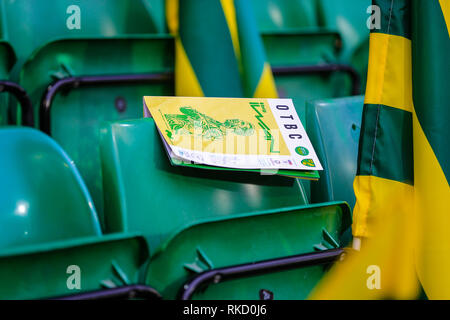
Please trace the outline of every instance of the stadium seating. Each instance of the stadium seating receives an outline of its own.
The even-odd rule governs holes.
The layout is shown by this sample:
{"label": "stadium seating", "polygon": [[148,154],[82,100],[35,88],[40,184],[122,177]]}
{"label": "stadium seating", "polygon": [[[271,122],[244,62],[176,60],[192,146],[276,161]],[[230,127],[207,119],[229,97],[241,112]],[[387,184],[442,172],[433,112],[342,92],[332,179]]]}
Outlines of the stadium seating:
{"label": "stadium seating", "polygon": [[[40,0],[38,4],[28,0],[17,0],[13,1],[3,1],[0,11],[0,18],[5,28],[5,35],[11,43],[18,56],[20,65],[37,49],[52,41],[63,39],[85,37],[95,37],[99,38],[142,34],[151,34],[165,31],[161,19],[163,15],[163,0],[130,1],[126,0],[102,1],[80,0],[75,1],[69,0]],[[73,6],[78,6],[81,24],[79,30],[69,25],[74,22],[71,17],[77,13]]]}
{"label": "stadium seating", "polygon": [[[42,10],[31,10],[30,2],[19,0],[4,6],[2,13],[10,32],[21,33],[22,37],[11,39],[13,46],[19,50],[20,61],[13,76],[29,93],[33,105],[36,126],[56,139],[76,163],[89,189],[103,224],[103,195],[97,145],[98,129],[102,121],[136,118],[141,116],[141,96],[146,95],[174,95],[171,74],[173,67],[173,46],[171,37],[165,35],[164,8],[162,1],[128,1],[120,0],[112,5],[83,0],[78,4],[83,15],[83,28],[78,30],[56,27],[65,24],[69,14],[65,13],[70,1],[61,1],[49,11],[50,2],[46,0],[42,3]],[[334,29],[325,29],[320,26],[319,5],[314,1],[266,0],[264,5],[255,6],[269,61],[273,67],[277,86],[280,96],[293,98],[301,119],[305,122],[305,104],[307,100],[347,95],[351,92],[349,86],[338,84],[343,77],[332,73],[339,70],[338,55],[340,36]],[[38,20],[46,17],[49,13],[63,12],[48,24],[38,24]],[[24,25],[40,25],[39,30],[22,30]],[[14,17],[23,16],[21,24],[13,24]],[[153,74],[145,81],[139,74]],[[119,74],[124,81],[110,80]],[[129,16],[134,16],[135,23],[129,23]],[[157,36],[150,36],[149,33],[161,33]],[[91,23],[95,20],[102,23]]]}
{"label": "stadium seating", "polygon": [[98,132],[102,121],[142,117],[142,96],[147,95],[173,95],[173,80],[167,73],[173,66],[173,42],[171,38],[156,36],[108,39],[70,39],[51,42],[37,51],[24,65],[21,74],[20,83],[29,93],[34,106],[35,113],[40,129],[54,137],[75,162],[86,183],[102,220],[103,214],[103,199],[100,164],[98,149]]}
{"label": "stadium seating", "polygon": [[137,231],[149,235],[149,241],[152,248],[158,245],[173,232],[188,223],[206,218],[232,215],[237,213],[264,210],[287,206],[301,205],[307,203],[302,187],[297,180],[271,175],[261,175],[257,173],[240,174],[235,177],[226,171],[202,170],[171,165],[165,152],[159,135],[152,119],[139,119],[106,124],[101,133],[101,151],[103,178],[105,194],[105,211],[109,214],[105,218],[106,232]]}
{"label": "stadium seating", "polygon": [[333,29],[338,31],[342,38],[342,50],[339,58],[342,63],[350,64],[357,70],[361,77],[361,92],[364,92],[365,84],[367,75],[369,46],[369,30],[366,26],[366,21],[369,17],[367,11],[368,7],[373,4],[371,0],[352,1],[344,0],[319,0],[318,11],[320,24],[325,27]]}
{"label": "stadium seating", "polygon": [[355,201],[355,196],[353,190],[353,182],[356,172],[359,139],[364,99],[363,95],[362,96],[350,97],[331,99],[311,101],[307,103],[307,124],[309,136],[324,168],[321,178],[316,182],[311,182],[311,202],[318,203],[330,201],[345,201],[353,208]]}
{"label": "stadium seating", "polygon": [[[139,272],[144,266],[148,256],[148,248],[145,239],[132,235],[114,235],[102,236],[96,212],[86,188],[72,162],[57,144],[44,134],[34,129],[11,127],[0,128],[0,148],[2,152],[0,160],[0,220],[3,227],[0,239],[0,299],[29,299],[55,297],[112,287],[139,283]],[[68,285],[71,271],[69,267],[75,265],[81,269],[81,289],[71,290]]]}
{"label": "stadium seating", "polygon": [[[320,244],[325,229],[336,240],[331,248],[338,247],[340,233],[349,222],[348,206],[339,204],[311,207],[305,206],[307,201],[301,184],[295,179],[273,176],[266,176],[255,173],[232,175],[228,173],[171,166],[168,161],[152,118],[108,123],[101,131],[101,149],[106,211],[105,224],[108,232],[141,232],[148,240],[153,253],[146,282],[157,289],[166,298],[175,298],[184,281],[194,272],[204,270],[196,264],[196,254],[200,255],[200,265],[213,261],[214,267],[222,267],[236,264],[311,252]],[[307,275],[312,279],[297,284],[304,289],[297,292],[298,286],[290,290],[281,290],[279,297],[304,297],[324,272],[322,266],[291,273],[300,279]],[[213,291],[207,298],[258,298],[257,281],[245,279],[241,287],[221,292]],[[281,284],[286,278],[274,275],[269,282]],[[203,257],[204,251],[209,257]]]}
{"label": "stadium seating", "polygon": [[[328,98],[358,94],[360,89],[360,76],[348,61],[341,63],[342,45],[342,36],[336,23],[322,21],[324,15],[321,11],[324,7],[319,0],[310,1],[296,0],[264,0],[262,6],[260,1],[253,0],[253,6],[258,24],[265,46],[268,59],[272,66],[278,91],[280,97],[293,98],[296,107],[301,120],[305,121],[305,102],[313,99]],[[326,10],[328,21],[337,16],[332,16],[333,10]]]}
{"label": "stadium seating", "polygon": [[[73,12],[67,9],[75,3],[64,0],[58,2],[43,0],[38,5],[26,0],[8,1],[0,8],[1,18],[8,31],[7,35],[18,56],[18,61],[11,73],[11,79],[23,86],[30,96],[33,107],[36,126],[53,137],[58,141],[76,163],[89,189],[102,221],[103,213],[103,200],[97,140],[99,124],[104,120],[115,120],[141,117],[142,95],[173,95],[173,86],[170,74],[161,75],[162,72],[173,71],[173,46],[171,37],[154,35],[165,31],[163,0],[139,1],[118,0],[114,1],[95,1],[83,0],[76,3],[80,10],[81,22],[81,29],[71,29],[65,25]],[[9,103],[13,121],[21,117],[20,109],[16,112],[14,103]],[[21,37],[13,37],[18,33]],[[38,121],[42,117],[46,121]],[[19,18],[22,23],[16,23]]]}
{"label": "stadium seating", "polygon": [[[151,259],[146,282],[157,289],[166,298],[199,299],[240,299],[255,300],[263,297],[264,291],[269,293],[270,299],[305,299],[323,275],[330,263],[335,261],[342,251],[338,248],[344,244],[339,238],[349,226],[350,214],[348,206],[343,203],[331,203],[314,206],[304,206],[249,213],[227,218],[209,219],[190,224],[178,230],[160,246]],[[327,255],[330,259],[322,260]],[[297,262],[289,264],[289,260]],[[307,263],[304,258],[310,259]]]}
{"label": "stadium seating", "polygon": [[326,98],[330,98],[341,95],[347,95],[351,93],[349,87],[344,94],[341,86],[336,86],[333,73],[336,67],[335,44],[339,37],[338,33],[325,31],[321,32],[300,31],[284,32],[283,33],[275,32],[263,34],[263,39],[266,49],[268,60],[272,67],[278,92],[280,97],[292,98],[300,118],[304,123],[305,119],[305,102],[312,99]]}
{"label": "stadium seating", "polygon": [[[352,185],[354,179],[363,97],[334,98],[357,93],[360,79],[367,69],[368,31],[352,27],[360,22],[368,0],[364,0],[348,15],[348,5],[343,9],[336,4],[346,0],[252,0],[268,60],[273,69],[279,96],[292,98],[325,169],[317,183],[277,176],[175,167],[169,163],[152,119],[142,119],[142,96],[173,96],[174,40],[166,31],[164,0],[124,0],[104,1],[40,0],[39,5],[29,0],[7,0],[0,3],[0,184],[0,221],[5,227],[0,239],[0,299],[127,297],[131,295],[167,299],[305,299],[333,261],[339,258],[349,240],[350,210],[355,201]],[[81,29],[70,29],[67,24],[72,4],[81,8]],[[71,265],[81,269],[81,289],[70,289]],[[49,136],[32,129],[4,126],[13,123],[37,127]]]}

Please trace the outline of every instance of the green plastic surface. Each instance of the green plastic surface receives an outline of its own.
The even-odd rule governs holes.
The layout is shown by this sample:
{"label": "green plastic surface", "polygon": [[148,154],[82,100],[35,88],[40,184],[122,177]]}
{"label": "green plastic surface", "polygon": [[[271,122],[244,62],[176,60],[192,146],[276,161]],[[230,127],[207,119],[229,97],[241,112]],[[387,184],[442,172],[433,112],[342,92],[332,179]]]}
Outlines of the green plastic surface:
{"label": "green plastic surface", "polygon": [[[303,66],[322,65],[328,63],[337,63],[337,54],[336,42],[339,38],[339,34],[323,30],[319,32],[302,31],[276,32],[266,33],[262,35],[266,50],[268,59],[272,67]],[[305,104],[307,100],[323,98],[331,98],[345,94],[349,95],[349,87],[337,85],[336,79],[336,75],[326,75],[317,74],[289,75],[275,75],[275,80],[278,92],[280,97],[292,98],[298,114],[303,123],[305,120]]]}
{"label": "green plastic surface", "polygon": [[[111,37],[138,34],[150,34],[162,31],[163,0],[111,0],[79,0],[75,1],[69,0],[41,0],[37,1],[23,0],[2,0],[0,6],[0,16],[4,37],[10,41],[16,52],[20,61],[24,60],[36,49],[51,41],[62,38],[76,38],[84,36],[97,37]],[[68,28],[76,11],[68,10],[73,4],[80,8],[80,29]]]}
{"label": "green plastic surface", "polygon": [[316,203],[331,201],[346,201],[352,209],[356,201],[353,189],[353,182],[356,174],[357,168],[358,149],[364,100],[363,96],[352,97],[311,101],[307,105],[307,125],[310,139],[324,168],[320,180],[316,182],[311,182],[311,202]]}
{"label": "green plastic surface", "polygon": [[202,170],[185,167],[172,166],[165,152],[159,135],[152,119],[140,119],[107,124],[102,131],[101,151],[103,176],[105,195],[105,223],[107,232],[139,232],[148,238],[152,251],[168,238],[174,231],[201,219],[216,217],[229,217],[244,212],[250,212],[306,204],[306,199],[299,180],[276,176],[262,176],[257,173],[232,173],[225,171]]}
{"label": "green plastic surface", "polygon": [[[263,35],[267,33],[277,33],[278,35],[309,32],[318,42],[322,38],[321,33],[325,30],[334,32],[340,36],[330,46],[330,50],[339,47],[339,51],[327,56],[328,62],[338,61],[342,63],[351,65],[361,74],[362,91],[364,91],[368,65],[369,35],[369,30],[366,25],[366,21],[369,17],[366,11],[371,4],[371,0],[352,1],[346,0],[252,0],[253,7],[260,31]],[[342,96],[348,95],[350,84],[348,77],[340,75],[333,78],[333,87],[343,89],[331,96],[328,92],[323,93],[319,92],[312,99]],[[292,40],[292,42],[302,46],[302,50],[306,55],[316,60],[314,49],[310,43],[302,39],[300,40]],[[298,87],[303,87],[306,94],[310,91],[314,92],[321,84],[315,82],[309,86],[307,81]],[[280,47],[269,45],[266,50],[277,49],[281,52],[289,52],[289,46]]]}
{"label": "green plastic surface", "polygon": [[[0,222],[4,227],[0,237],[0,299],[35,299],[61,296],[116,286],[140,283],[141,272],[145,269],[149,254],[147,243],[144,238],[134,235],[114,235],[102,236],[97,216],[86,188],[72,162],[57,144],[46,135],[34,129],[15,127],[5,127],[0,129],[0,147],[2,151],[0,158]],[[74,265],[80,268],[80,288],[69,288],[71,272],[68,267]]]}
{"label": "green plastic surface", "polygon": [[367,19],[371,16],[367,11],[368,7],[373,4],[371,0],[360,0],[356,1],[348,0],[319,0],[319,16],[320,24],[324,27],[333,29],[338,31],[342,38],[342,52],[339,59],[344,63],[348,63],[355,67],[361,76],[362,86],[362,93],[364,91],[367,74],[369,49],[369,29],[366,25]]}
{"label": "green plastic surface", "polygon": [[[0,251],[0,281],[2,285],[0,289],[0,299],[36,299],[53,298],[108,288],[141,283],[142,274],[146,267],[148,259],[148,247],[146,242],[141,236],[109,235],[108,236],[81,238],[76,240],[58,241],[42,245],[28,246],[11,250]],[[67,284],[75,283],[69,278],[75,274],[68,266],[78,266],[80,273],[80,288],[69,288]]]}
{"label": "green plastic surface", "polygon": [[0,148],[2,152],[0,159],[0,176],[2,177],[0,185],[0,216],[1,224],[5,226],[0,236],[0,249],[15,247],[20,245],[44,243],[51,241],[73,239],[79,237],[100,235],[101,233],[94,207],[86,188],[72,162],[61,148],[45,134],[33,129],[23,128],[5,127],[0,129]]}
{"label": "green plastic surface", "polygon": [[[315,205],[287,208],[204,221],[193,224],[177,232],[152,256],[146,281],[162,293],[165,298],[174,298],[184,282],[197,273],[211,269],[243,264],[307,253],[314,252],[314,246],[321,244],[330,249],[335,246],[324,240],[323,230],[327,231],[338,243],[342,233],[350,224],[350,211],[347,204],[331,204]],[[194,295],[193,299],[242,299],[257,300],[261,289],[270,290],[274,295],[274,299],[305,299],[325,272],[327,266],[315,266],[293,270],[246,277],[208,286]]]}
{"label": "green plastic surface", "polygon": [[[53,100],[51,115],[51,135],[67,152],[77,166],[92,196],[101,220],[103,216],[103,196],[98,144],[99,129],[103,121],[137,118],[142,117],[142,97],[146,95],[173,95],[173,81],[155,84],[149,83],[121,84],[83,87],[59,92]],[[54,81],[53,77],[112,75],[150,73],[169,71],[173,69],[173,38],[162,36],[133,37],[108,39],[75,39],[54,41],[36,51],[25,64],[21,72],[20,83],[28,91],[34,107],[36,123],[38,124],[39,106],[43,94],[48,85]],[[120,112],[116,107],[116,98],[125,101],[126,109]]]}

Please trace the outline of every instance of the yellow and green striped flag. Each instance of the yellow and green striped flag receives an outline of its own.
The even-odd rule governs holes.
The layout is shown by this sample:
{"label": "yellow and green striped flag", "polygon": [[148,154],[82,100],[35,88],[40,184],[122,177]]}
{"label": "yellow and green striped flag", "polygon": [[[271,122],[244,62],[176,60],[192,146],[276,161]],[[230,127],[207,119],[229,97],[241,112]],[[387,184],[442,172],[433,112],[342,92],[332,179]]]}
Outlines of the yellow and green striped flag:
{"label": "yellow and green striped flag", "polygon": [[262,41],[259,35],[250,0],[166,0],[166,12],[169,29],[174,36],[176,41],[175,84],[176,95],[183,96],[240,97],[276,98],[277,94],[271,69],[267,62]]}
{"label": "yellow and green striped flag", "polygon": [[411,3],[407,0],[374,0],[373,4],[381,8],[381,29],[374,29],[370,35],[369,67],[359,147],[358,166],[357,175],[354,182],[354,189],[357,200],[353,214],[353,237],[365,239],[360,253],[351,253],[347,259],[336,267],[317,288],[312,297],[318,299],[351,299],[412,298],[416,297],[418,289],[413,259],[415,238],[414,201],[413,135],[412,122],[413,103],[412,88],[411,25]]}
{"label": "yellow and green striped flag", "polygon": [[450,91],[448,85],[450,78],[450,0],[373,0],[374,4],[380,7],[382,14],[382,28],[371,33],[369,68],[359,152],[359,166],[354,185],[357,201],[354,211],[353,235],[364,240],[360,253],[352,252],[345,261],[337,265],[316,288],[311,297],[315,299],[342,299],[417,298],[419,281],[426,296],[432,299],[450,299],[450,190],[448,180],[450,174],[449,149]]}
{"label": "yellow and green striped flag", "polygon": [[414,143],[414,161],[415,209],[419,234],[416,258],[417,273],[426,295],[431,299],[450,299],[450,189],[449,185],[450,171],[450,31],[450,0],[434,0],[430,1],[414,0],[413,5],[412,30],[413,38],[412,54],[413,58],[413,90],[414,100],[413,121]]}

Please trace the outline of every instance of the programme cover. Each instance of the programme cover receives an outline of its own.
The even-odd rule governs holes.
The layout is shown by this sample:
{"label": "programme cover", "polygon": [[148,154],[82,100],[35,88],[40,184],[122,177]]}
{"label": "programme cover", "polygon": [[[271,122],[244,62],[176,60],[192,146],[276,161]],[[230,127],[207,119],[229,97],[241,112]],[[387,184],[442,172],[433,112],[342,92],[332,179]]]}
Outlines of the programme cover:
{"label": "programme cover", "polygon": [[[286,170],[285,175],[297,176],[302,174],[295,171],[321,171],[322,167],[313,147],[297,114],[291,99],[266,99],[175,97],[144,97],[144,114],[153,118],[158,128],[169,156],[174,164],[189,163],[193,166],[197,165],[201,167],[210,166],[232,169],[261,170],[281,169]],[[306,174],[306,178],[318,178],[313,174]]]}

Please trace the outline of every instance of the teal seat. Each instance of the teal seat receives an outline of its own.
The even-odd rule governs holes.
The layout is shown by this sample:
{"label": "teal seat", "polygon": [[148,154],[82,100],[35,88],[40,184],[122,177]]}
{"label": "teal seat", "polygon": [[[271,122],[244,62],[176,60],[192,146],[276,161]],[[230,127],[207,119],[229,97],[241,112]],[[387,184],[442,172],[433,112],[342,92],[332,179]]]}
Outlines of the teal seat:
{"label": "teal seat", "polygon": [[[100,39],[95,38],[59,40],[49,43],[35,52],[22,68],[20,80],[21,85],[28,91],[34,107],[36,121],[41,130],[51,135],[64,149],[75,162],[92,196],[101,220],[103,216],[103,195],[98,143],[99,129],[103,121],[137,118],[142,115],[142,97],[146,95],[173,95],[173,82],[171,76],[166,73],[173,69],[173,39],[165,36],[141,36],[128,38]],[[136,78],[142,75],[147,75],[146,79]],[[105,76],[113,80],[104,81]],[[43,110],[47,116],[43,116]]]}
{"label": "teal seat", "polygon": [[[143,238],[131,235],[116,235],[102,236],[98,219],[91,199],[84,184],[73,163],[57,144],[46,135],[33,129],[5,127],[0,130],[0,148],[2,152],[0,158],[0,219],[3,229],[0,238],[0,299],[29,299],[53,297],[101,289],[106,286],[122,286],[126,284],[139,283],[139,273],[148,258],[148,246]],[[79,266],[81,273],[81,289],[72,291],[68,286],[68,268],[73,265]]]}
{"label": "teal seat", "polygon": [[[349,211],[347,205],[337,204],[309,207],[302,186],[298,180],[276,176],[264,176],[254,173],[232,173],[172,166],[164,152],[161,140],[152,119],[139,119],[106,124],[101,133],[101,149],[106,211],[105,224],[109,232],[141,232],[148,240],[153,252],[145,282],[160,291],[165,298],[176,298],[184,282],[198,273],[220,267],[311,252],[338,247],[340,234],[349,224]],[[275,275],[250,279],[246,276],[242,281],[224,283],[226,290],[213,289],[195,297],[205,299],[256,299],[265,282],[269,291],[276,290],[278,298],[304,298],[324,272],[321,266],[287,273],[283,276]],[[331,244],[322,245],[324,233]],[[291,289],[292,279],[298,280]]]}
{"label": "teal seat", "polygon": [[0,188],[1,201],[0,206],[2,225],[7,226],[0,236],[0,249],[8,248],[28,244],[40,244],[58,240],[66,240],[88,236],[99,236],[101,233],[92,201],[78,173],[69,159],[56,143],[37,130],[20,128],[14,129],[0,129],[0,141],[2,153],[0,160],[0,166],[2,181]]}
{"label": "teal seat", "polygon": [[359,140],[364,100],[363,96],[311,101],[307,105],[307,124],[309,136],[323,166],[324,170],[318,182],[311,182],[311,201],[314,203],[319,203],[327,201],[346,201],[353,208],[355,201],[355,197],[353,189],[353,182],[356,175]]}

